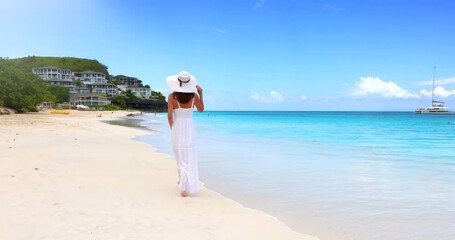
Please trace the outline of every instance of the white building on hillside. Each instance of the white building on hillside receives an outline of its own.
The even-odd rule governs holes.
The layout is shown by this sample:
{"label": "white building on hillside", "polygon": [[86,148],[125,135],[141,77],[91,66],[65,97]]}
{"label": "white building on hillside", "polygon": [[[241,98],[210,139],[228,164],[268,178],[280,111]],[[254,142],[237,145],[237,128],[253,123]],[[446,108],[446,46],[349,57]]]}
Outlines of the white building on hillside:
{"label": "white building on hillside", "polygon": [[109,96],[116,96],[118,95],[118,91],[116,86],[114,84],[108,83],[86,83],[85,86],[89,89],[91,93],[103,94],[107,94]]}
{"label": "white building on hillside", "polygon": [[131,77],[123,75],[118,75],[114,77],[114,81],[115,80],[119,81],[120,85],[134,86],[141,87],[142,85],[142,81],[135,77]]}
{"label": "white building on hillside", "polygon": [[71,70],[65,69],[61,69],[56,67],[50,66],[46,67],[36,68],[32,68],[32,73],[36,74],[46,81],[49,85],[56,85],[63,86],[69,88],[69,92],[72,93],[76,93],[76,90],[75,85],[73,81],[73,74]]}
{"label": "white building on hillside", "polygon": [[75,94],[71,95],[71,99],[70,101],[72,105],[80,105],[89,106],[98,105],[102,105],[102,106],[111,104],[111,102],[107,97],[101,96],[97,94],[90,93],[88,94]]}
{"label": "white building on hillside", "polygon": [[107,83],[106,75],[103,73],[91,71],[85,71],[83,72],[74,72],[74,80],[79,80],[84,83]]}
{"label": "white building on hillside", "polygon": [[101,94],[105,94],[109,96],[117,96],[118,94],[117,88],[114,84],[108,83],[108,81],[105,74],[103,73],[91,71],[86,71],[82,72],[74,72],[74,80],[79,81],[84,85],[78,89],[78,93],[85,93],[87,92]]}
{"label": "white building on hillside", "polygon": [[126,92],[129,90],[136,96],[139,98],[149,99],[151,95],[151,91],[150,87],[129,86],[125,85],[119,85],[117,86],[121,91]]}
{"label": "white building on hillside", "polygon": [[32,68],[32,72],[36,74],[46,81],[50,85],[58,85],[68,87],[70,94],[81,93],[88,93],[105,94],[109,96],[117,96],[118,92],[117,87],[113,84],[107,82],[106,75],[103,73],[91,71],[77,72],[73,72],[68,69],[61,69],[56,67],[50,66],[51,67]]}
{"label": "white building on hillside", "polygon": [[73,75],[72,71],[68,69],[61,69],[56,67],[50,66],[49,67],[33,68],[32,67],[32,72],[37,75],[46,80],[47,79],[64,79],[64,80],[68,79],[72,80]]}

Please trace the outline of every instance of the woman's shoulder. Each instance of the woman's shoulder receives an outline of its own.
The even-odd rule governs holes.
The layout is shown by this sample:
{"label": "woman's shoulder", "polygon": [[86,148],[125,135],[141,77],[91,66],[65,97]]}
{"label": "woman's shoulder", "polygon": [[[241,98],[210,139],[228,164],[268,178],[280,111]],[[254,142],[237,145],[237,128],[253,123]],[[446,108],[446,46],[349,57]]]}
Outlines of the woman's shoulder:
{"label": "woman's shoulder", "polygon": [[174,93],[170,93],[168,96],[167,102],[168,100],[168,106],[169,104],[173,106],[175,101]]}
{"label": "woman's shoulder", "polygon": [[168,97],[168,102],[173,102],[175,100],[175,96],[173,92],[169,94]]}

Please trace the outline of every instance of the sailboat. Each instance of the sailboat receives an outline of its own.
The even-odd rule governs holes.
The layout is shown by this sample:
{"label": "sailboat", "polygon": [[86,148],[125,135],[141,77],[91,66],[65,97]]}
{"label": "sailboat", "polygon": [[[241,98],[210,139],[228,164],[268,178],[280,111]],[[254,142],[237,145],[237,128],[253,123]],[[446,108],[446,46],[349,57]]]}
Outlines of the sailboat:
{"label": "sailboat", "polygon": [[432,98],[432,106],[427,108],[417,108],[415,111],[416,114],[453,114],[453,112],[448,109],[448,108],[443,105],[445,104],[444,102],[435,100],[434,97],[435,81],[436,67],[434,67],[433,74],[433,79]]}

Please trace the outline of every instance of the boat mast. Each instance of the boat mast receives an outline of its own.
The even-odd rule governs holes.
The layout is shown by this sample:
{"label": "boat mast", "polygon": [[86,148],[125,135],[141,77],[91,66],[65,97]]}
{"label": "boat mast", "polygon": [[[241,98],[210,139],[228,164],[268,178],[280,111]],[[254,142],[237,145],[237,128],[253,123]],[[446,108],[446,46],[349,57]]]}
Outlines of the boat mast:
{"label": "boat mast", "polygon": [[432,105],[434,108],[434,94],[435,82],[436,66],[434,66],[433,73],[433,80],[432,95]]}

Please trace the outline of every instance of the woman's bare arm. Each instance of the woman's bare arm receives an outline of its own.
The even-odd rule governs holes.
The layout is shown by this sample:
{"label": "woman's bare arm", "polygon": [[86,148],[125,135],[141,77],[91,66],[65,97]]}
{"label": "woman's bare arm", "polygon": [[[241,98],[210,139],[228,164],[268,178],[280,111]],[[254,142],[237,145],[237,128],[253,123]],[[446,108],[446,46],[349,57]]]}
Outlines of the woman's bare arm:
{"label": "woman's bare arm", "polygon": [[173,122],[173,106],[172,102],[174,97],[173,93],[170,93],[168,97],[168,121],[170,128],[172,128]]}
{"label": "woman's bare arm", "polygon": [[199,86],[198,85],[196,86],[198,94],[199,95],[195,95],[195,103],[196,107],[199,112],[203,112],[204,110],[203,92],[203,89]]}

